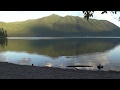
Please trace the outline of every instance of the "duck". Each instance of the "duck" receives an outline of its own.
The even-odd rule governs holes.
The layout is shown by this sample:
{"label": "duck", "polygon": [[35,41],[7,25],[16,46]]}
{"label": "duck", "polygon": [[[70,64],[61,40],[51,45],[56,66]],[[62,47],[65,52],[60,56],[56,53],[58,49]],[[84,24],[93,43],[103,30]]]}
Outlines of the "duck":
{"label": "duck", "polygon": [[97,67],[99,70],[99,72],[102,67],[103,69],[103,67],[100,63]]}

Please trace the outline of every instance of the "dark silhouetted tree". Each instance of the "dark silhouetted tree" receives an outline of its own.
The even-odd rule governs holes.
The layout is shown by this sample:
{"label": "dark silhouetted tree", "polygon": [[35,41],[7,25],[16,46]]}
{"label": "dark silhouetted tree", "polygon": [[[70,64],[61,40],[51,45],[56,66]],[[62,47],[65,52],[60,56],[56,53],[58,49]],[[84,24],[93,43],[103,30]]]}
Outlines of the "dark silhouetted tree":
{"label": "dark silhouetted tree", "polygon": [[5,29],[5,35],[7,38],[7,31]]}
{"label": "dark silhouetted tree", "polygon": [[2,28],[0,28],[0,36],[8,37],[7,36],[7,31]]}
{"label": "dark silhouetted tree", "polygon": [[[91,16],[92,18],[95,11],[83,11],[84,17],[85,18],[88,20]],[[101,15],[102,14],[110,12],[114,14],[115,14],[119,11],[101,11]],[[120,22],[120,18],[119,16],[119,20]]]}

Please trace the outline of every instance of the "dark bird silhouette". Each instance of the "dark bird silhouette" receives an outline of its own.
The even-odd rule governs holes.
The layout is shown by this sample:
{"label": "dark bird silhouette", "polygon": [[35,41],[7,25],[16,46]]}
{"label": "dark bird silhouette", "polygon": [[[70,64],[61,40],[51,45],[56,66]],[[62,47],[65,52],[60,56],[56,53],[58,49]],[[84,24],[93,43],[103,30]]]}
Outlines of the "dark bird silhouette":
{"label": "dark bird silhouette", "polygon": [[32,65],[33,67],[33,64]]}
{"label": "dark bird silhouette", "polygon": [[97,67],[99,70],[99,72],[102,67],[103,69],[103,67],[100,63]]}

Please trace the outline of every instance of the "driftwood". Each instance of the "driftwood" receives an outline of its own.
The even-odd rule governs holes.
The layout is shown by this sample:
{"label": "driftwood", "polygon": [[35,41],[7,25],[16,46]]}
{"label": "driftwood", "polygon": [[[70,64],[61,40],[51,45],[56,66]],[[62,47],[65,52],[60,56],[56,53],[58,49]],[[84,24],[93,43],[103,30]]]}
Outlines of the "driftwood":
{"label": "driftwood", "polygon": [[84,65],[73,65],[75,66],[72,65],[70,66],[66,66],[69,67],[74,67],[75,70],[78,70],[77,67],[92,67],[94,66]]}
{"label": "driftwood", "polygon": [[70,66],[66,66],[69,67],[92,67],[94,66],[84,65],[73,65],[75,66],[72,65]]}

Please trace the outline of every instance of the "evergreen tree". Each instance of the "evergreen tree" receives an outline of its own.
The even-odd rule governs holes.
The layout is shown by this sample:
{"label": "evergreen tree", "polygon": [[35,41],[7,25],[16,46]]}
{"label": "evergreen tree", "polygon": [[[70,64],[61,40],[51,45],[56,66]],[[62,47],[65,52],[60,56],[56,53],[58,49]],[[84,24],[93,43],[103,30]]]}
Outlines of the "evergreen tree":
{"label": "evergreen tree", "polygon": [[0,28],[0,36],[8,37],[7,36],[7,31],[2,28]]}

